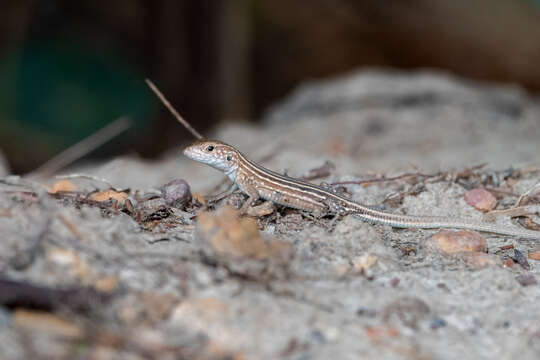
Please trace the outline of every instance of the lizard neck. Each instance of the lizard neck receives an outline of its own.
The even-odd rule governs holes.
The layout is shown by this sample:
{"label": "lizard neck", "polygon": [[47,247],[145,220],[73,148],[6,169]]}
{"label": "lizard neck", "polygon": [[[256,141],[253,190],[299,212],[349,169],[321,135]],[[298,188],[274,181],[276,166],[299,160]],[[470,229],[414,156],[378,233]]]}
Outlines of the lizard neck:
{"label": "lizard neck", "polygon": [[232,168],[224,172],[227,177],[234,183],[236,182],[237,168],[238,167],[232,167]]}

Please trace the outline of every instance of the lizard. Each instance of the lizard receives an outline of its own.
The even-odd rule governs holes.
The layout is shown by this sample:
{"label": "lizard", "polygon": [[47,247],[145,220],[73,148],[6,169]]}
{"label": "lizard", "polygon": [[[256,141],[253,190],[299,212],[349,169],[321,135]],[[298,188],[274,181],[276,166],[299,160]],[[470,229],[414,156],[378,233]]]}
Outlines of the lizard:
{"label": "lizard", "polygon": [[247,194],[248,198],[241,208],[242,214],[257,200],[262,199],[284,206],[311,212],[317,215],[334,214],[342,215],[353,214],[365,222],[387,225],[397,228],[421,228],[425,229],[444,228],[451,228],[471,230],[532,239],[540,239],[540,231],[536,231],[514,227],[503,226],[478,220],[440,216],[408,215],[396,214],[380,211],[351,200],[330,189],[274,172],[250,160],[234,147],[218,140],[201,139],[184,149],[183,154],[193,160],[210,166],[224,173],[233,183],[234,189],[238,189]]}

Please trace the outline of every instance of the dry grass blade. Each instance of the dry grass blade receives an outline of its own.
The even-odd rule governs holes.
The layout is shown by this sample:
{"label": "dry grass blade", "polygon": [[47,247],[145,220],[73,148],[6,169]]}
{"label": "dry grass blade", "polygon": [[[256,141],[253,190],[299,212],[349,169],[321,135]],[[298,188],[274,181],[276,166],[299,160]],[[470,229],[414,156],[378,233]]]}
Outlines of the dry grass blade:
{"label": "dry grass blade", "polygon": [[370,179],[354,181],[348,181],[334,182],[329,185],[361,185],[370,183],[381,182],[393,181],[400,180],[406,178],[412,177],[429,178],[439,176],[443,173],[439,172],[434,174],[426,174],[418,172],[413,173],[405,173],[397,176],[391,177],[382,176],[382,177]]}
{"label": "dry grass blade", "polygon": [[177,120],[179,122],[199,140],[205,138],[197,131],[182,117],[170,103],[160,91],[153,83],[150,79],[145,79],[146,83],[161,101],[174,116]]}
{"label": "dry grass blade", "polygon": [[120,117],[88,137],[65,150],[51,159],[49,160],[27,175],[27,177],[44,177],[49,176],[61,169],[77,160],[105,143],[115,137],[129,128],[131,124],[127,117]]}
{"label": "dry grass blade", "polygon": [[59,175],[54,177],[57,179],[81,179],[79,178],[91,180],[103,183],[107,185],[111,188],[116,190],[116,189],[112,184],[110,181],[106,180],[106,179],[91,175],[85,174],[80,174],[74,173],[76,174]]}
{"label": "dry grass blade", "polygon": [[529,196],[534,192],[536,192],[536,190],[540,190],[540,183],[538,183],[533,186],[534,187],[529,188],[526,192],[519,196],[519,197],[513,207],[515,208],[519,206],[525,197]]}
{"label": "dry grass blade", "polygon": [[531,213],[524,207],[512,207],[512,208],[501,210],[492,210],[485,214],[484,215],[484,221],[491,222],[495,221],[497,217],[502,216],[516,217],[528,215]]}

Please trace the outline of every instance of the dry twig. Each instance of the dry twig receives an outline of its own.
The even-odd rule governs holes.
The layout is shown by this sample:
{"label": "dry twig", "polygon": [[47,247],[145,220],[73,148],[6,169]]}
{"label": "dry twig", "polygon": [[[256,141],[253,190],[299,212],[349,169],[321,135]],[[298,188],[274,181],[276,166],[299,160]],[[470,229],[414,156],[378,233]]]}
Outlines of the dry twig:
{"label": "dry twig", "polygon": [[77,160],[110,140],[126,130],[130,127],[130,120],[126,117],[121,117],[81,141],[70,147],[46,162],[27,175],[29,177],[43,177],[48,176],[54,173]]}
{"label": "dry twig", "polygon": [[329,161],[324,161],[326,162],[322,165],[316,168],[311,169],[301,176],[299,177],[301,180],[308,181],[329,176],[331,173],[331,171],[335,169],[335,165]]}
{"label": "dry twig", "polygon": [[80,240],[84,240],[84,238],[82,234],[73,223],[68,220],[64,215],[60,214],[57,215],[57,216],[61,223],[76,237]]}
{"label": "dry twig", "polygon": [[355,181],[350,181],[334,182],[329,185],[361,185],[370,183],[381,182],[393,181],[402,179],[410,177],[415,177],[430,178],[439,176],[443,173],[439,172],[434,174],[426,174],[418,172],[413,173],[405,173],[397,176],[391,177],[382,176],[382,177],[371,179]]}
{"label": "dry twig", "polygon": [[150,79],[145,79],[146,83],[161,101],[170,112],[174,115],[178,122],[179,122],[199,140],[205,138],[201,134],[190,125],[176,110],[165,97],[160,91],[153,83]]}
{"label": "dry twig", "polygon": [[107,185],[112,189],[116,190],[116,189],[112,184],[112,183],[107,180],[103,178],[100,178],[96,176],[84,174],[80,174],[74,173],[76,174],[59,175],[54,177],[57,179],[76,179],[80,178],[97,181],[97,182],[101,182]]}
{"label": "dry twig", "polygon": [[503,215],[511,217],[518,217],[528,215],[530,215],[530,211],[529,211],[524,207],[515,207],[511,208],[502,210],[494,210],[490,211],[484,215],[484,220],[488,222],[492,222],[496,220],[497,217]]}
{"label": "dry twig", "polygon": [[523,199],[528,196],[534,192],[538,189],[540,189],[540,183],[538,183],[533,186],[534,187],[529,188],[526,192],[519,196],[519,197],[513,207],[515,208],[519,206]]}

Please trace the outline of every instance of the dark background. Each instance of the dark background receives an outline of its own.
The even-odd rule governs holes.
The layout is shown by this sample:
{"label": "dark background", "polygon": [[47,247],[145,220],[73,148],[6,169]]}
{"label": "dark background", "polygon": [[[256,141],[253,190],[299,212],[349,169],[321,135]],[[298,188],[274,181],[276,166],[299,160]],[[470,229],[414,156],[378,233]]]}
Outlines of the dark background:
{"label": "dark background", "polygon": [[102,157],[131,151],[146,156],[152,156],[191,138],[160,105],[144,83],[145,76],[151,78],[184,116],[203,132],[224,119],[236,118],[257,120],[268,105],[279,100],[301,82],[309,79],[322,78],[367,66],[377,66],[409,69],[426,67],[443,69],[472,78],[520,84],[532,92],[540,91],[540,1],[526,0],[295,0],[111,0],[80,1],[60,0],[2,1],[0,16],[0,148],[7,157],[13,171],[19,173],[31,170],[62,150],[94,132],[121,115],[129,115],[135,124],[130,131],[89,155]]}

